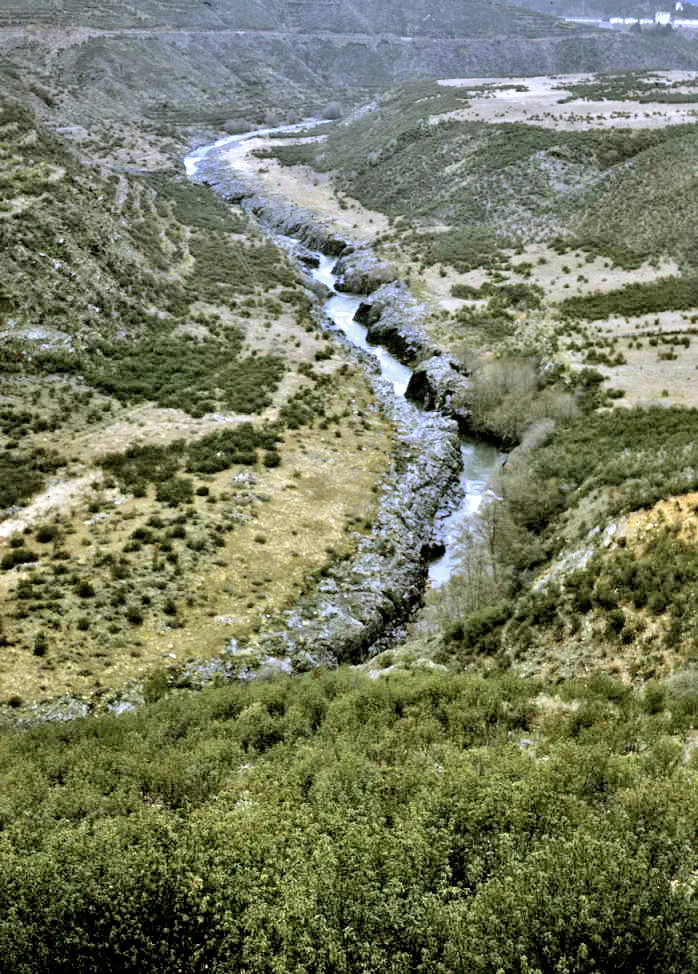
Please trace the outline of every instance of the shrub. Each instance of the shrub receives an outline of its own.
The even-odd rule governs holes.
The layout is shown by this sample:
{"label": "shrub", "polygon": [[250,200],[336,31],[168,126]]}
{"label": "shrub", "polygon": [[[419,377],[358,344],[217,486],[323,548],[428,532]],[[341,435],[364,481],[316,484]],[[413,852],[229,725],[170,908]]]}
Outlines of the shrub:
{"label": "shrub", "polygon": [[23,548],[15,548],[4,555],[0,564],[0,568],[5,571],[11,570],[18,566],[34,563],[38,561],[38,556],[36,552]]}
{"label": "shrub", "polygon": [[193,498],[193,482],[190,478],[180,477],[173,477],[168,480],[161,482],[157,488],[157,499],[172,506],[191,502]]}
{"label": "shrub", "polygon": [[45,633],[39,632],[35,638],[33,652],[35,656],[42,657],[47,654],[49,646],[48,639]]}

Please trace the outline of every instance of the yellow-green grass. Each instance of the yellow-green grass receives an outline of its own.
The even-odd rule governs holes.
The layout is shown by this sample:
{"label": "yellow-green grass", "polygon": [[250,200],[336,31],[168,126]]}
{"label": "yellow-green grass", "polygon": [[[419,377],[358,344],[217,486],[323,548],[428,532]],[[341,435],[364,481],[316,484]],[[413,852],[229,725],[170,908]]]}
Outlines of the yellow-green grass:
{"label": "yellow-green grass", "polygon": [[[236,467],[213,476],[194,476],[195,486],[209,489],[208,497],[195,495],[192,507],[173,509],[157,500],[152,485],[143,499],[126,494],[87,463],[82,469],[96,472],[58,513],[50,512],[38,523],[28,520],[24,546],[38,553],[38,564],[0,572],[0,602],[5,645],[0,651],[0,701],[50,699],[62,694],[92,695],[146,675],[154,667],[217,654],[230,637],[251,643],[277,612],[290,606],[330,562],[352,552],[358,533],[367,529],[377,501],[373,489],[388,464],[391,432],[371,401],[370,390],[361,374],[352,369],[335,375],[326,406],[327,413],[349,413],[333,422],[286,432],[279,467]],[[24,600],[16,598],[22,579],[50,576],[49,586],[61,599],[60,608],[34,610],[25,618],[14,617]],[[116,578],[104,555],[122,558],[123,549],[152,516],[161,518],[165,527],[154,530],[155,540],[129,553],[124,578]],[[38,527],[58,525],[59,539],[45,543],[37,541]],[[180,515],[187,538],[167,538]],[[0,538],[0,558],[8,553],[17,534]],[[43,632],[49,647],[45,655],[36,655],[37,636]],[[143,621],[130,622],[123,614],[136,608]],[[87,581],[95,595],[80,595],[77,588]],[[51,577],[54,565],[65,565],[66,574]],[[206,545],[202,552],[191,552],[189,541]],[[176,568],[166,557],[174,552],[180,561]],[[64,560],[53,559],[56,550],[67,553]]]}

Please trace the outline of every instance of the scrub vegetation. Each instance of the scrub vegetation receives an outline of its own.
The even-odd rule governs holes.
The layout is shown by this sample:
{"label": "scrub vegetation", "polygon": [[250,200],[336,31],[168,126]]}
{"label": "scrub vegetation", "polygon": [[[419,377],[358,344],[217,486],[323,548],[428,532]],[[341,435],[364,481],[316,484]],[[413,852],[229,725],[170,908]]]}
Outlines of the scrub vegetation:
{"label": "scrub vegetation", "polygon": [[[331,669],[309,652],[278,660],[264,637],[303,621],[293,607],[312,590],[333,596],[332,564],[352,556],[372,523],[391,453],[391,431],[361,370],[324,334],[291,264],[242,212],[170,170],[139,172],[123,164],[122,145],[86,141],[78,153],[48,131],[26,105],[51,106],[60,93],[36,86],[27,94],[14,74],[0,105],[0,972],[72,971],[438,974],[588,974],[611,971],[681,974],[698,969],[697,635],[698,407],[691,381],[696,293],[696,134],[690,125],[603,131],[463,119],[470,100],[499,90],[496,80],[462,88],[412,81],[376,98],[372,109],[303,146],[276,140],[265,155],[325,173],[347,215],[356,200],[386,216],[375,245],[424,303],[426,329],[469,378],[458,407],[472,434],[493,437],[510,452],[464,537],[457,572],[444,588],[430,592],[403,640],[359,666]],[[685,98],[686,92],[637,74],[596,79],[569,92],[583,98]],[[80,78],[125,43],[142,56],[143,38],[95,38],[74,54]],[[150,107],[160,126],[201,117],[189,101],[158,95]],[[469,10],[474,34],[498,29],[512,14],[479,2]],[[227,684],[193,692],[196,679],[225,650]],[[145,24],[195,15],[152,0],[139,13]],[[277,80],[242,84],[255,105],[269,104],[283,74]],[[268,32],[279,9],[243,4],[250,24]],[[520,13],[517,37],[535,36],[543,18]],[[91,12],[98,27],[128,15],[100,4]],[[134,83],[126,59],[107,101]],[[661,402],[636,363],[650,356]],[[187,75],[164,59],[174,85]],[[400,6],[402,33],[415,26]]]}
{"label": "scrub vegetation", "polygon": [[553,688],[531,679],[407,674],[375,680],[344,670],[162,699],[138,714],[0,735],[0,776],[14,783],[2,800],[0,945],[6,969],[29,974],[49,964],[55,972],[107,967],[127,971],[367,970],[388,972],[577,970],[689,971],[697,965],[695,752],[685,745],[698,705],[696,682],[655,683],[641,695],[616,681],[598,678]]}
{"label": "scrub vegetation", "polygon": [[[310,316],[310,302],[284,256],[254,228],[242,212],[171,172],[147,176],[105,174],[83,163],[18,102],[5,95],[0,116],[4,213],[0,214],[2,289],[0,300],[0,604],[3,618],[0,699],[5,710],[69,694],[101,708],[120,687],[146,679],[153,669],[219,653],[229,638],[239,639],[252,656],[262,621],[289,607],[336,558],[347,557],[371,522],[375,484],[389,462],[389,429],[372,402],[366,381],[325,338]],[[360,470],[344,488],[342,470],[360,463]]]}

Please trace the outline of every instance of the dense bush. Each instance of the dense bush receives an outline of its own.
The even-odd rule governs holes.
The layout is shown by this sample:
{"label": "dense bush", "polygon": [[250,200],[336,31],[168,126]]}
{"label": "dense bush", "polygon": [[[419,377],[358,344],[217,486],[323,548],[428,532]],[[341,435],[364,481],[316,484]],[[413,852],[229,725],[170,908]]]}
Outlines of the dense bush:
{"label": "dense bush", "polygon": [[130,489],[149,482],[160,483],[173,477],[180,468],[182,454],[184,447],[180,440],[164,446],[155,444],[131,446],[124,453],[112,453],[104,456],[100,461],[105,470],[115,475],[124,486]]}
{"label": "dense bush", "polygon": [[17,452],[7,450],[0,454],[0,509],[9,507],[20,502],[25,502],[44,485],[47,475],[54,472],[62,466],[64,462],[55,452],[42,449],[35,449],[31,453]]}
{"label": "dense bush", "polygon": [[238,233],[246,229],[247,222],[242,215],[233,212],[230,206],[208,188],[197,184],[186,178],[165,174],[155,174],[149,177],[149,181],[161,196],[172,201],[176,217],[180,222],[204,231]]}
{"label": "dense bush", "polygon": [[157,487],[156,495],[158,500],[171,506],[177,506],[182,503],[189,503],[193,498],[193,481],[189,478],[175,476],[159,483]]}
{"label": "dense bush", "polygon": [[[678,704],[686,688],[669,684],[648,703],[613,681],[580,683],[567,689],[578,706],[542,712],[536,703],[540,687],[528,680],[406,676],[372,682],[346,670],[161,700],[139,714],[44,727],[0,737],[0,773],[4,781],[0,841],[0,969],[17,974],[74,970],[263,972],[296,971],[447,972],[615,971],[680,974],[695,969],[698,917],[691,879],[697,864],[695,783],[676,759],[689,716]],[[155,701],[167,692],[166,682],[151,680],[149,694]]]}
{"label": "dense bush", "polygon": [[243,335],[236,329],[227,329],[224,341],[212,340],[200,341],[190,338],[177,336],[161,328],[145,339],[126,342],[102,343],[96,348],[86,369],[92,384],[102,391],[124,401],[151,401],[162,407],[182,408],[195,415],[214,410],[217,402],[226,408],[243,413],[256,413],[268,406],[284,371],[284,359],[274,355],[253,355],[239,358]]}
{"label": "dense bush", "polygon": [[[157,444],[135,445],[120,453],[106,454],[100,461],[104,469],[115,476],[123,486],[130,490],[143,489],[149,482],[158,485],[158,495],[171,492],[173,483],[181,483],[182,478],[175,476],[185,468],[189,472],[208,474],[219,472],[237,464],[254,465],[260,461],[258,450],[266,450],[274,456],[281,437],[281,428],[275,424],[268,424],[258,427],[250,423],[242,423],[199,438],[186,445],[180,440],[163,446]],[[162,492],[159,487],[164,484],[169,484]]]}
{"label": "dense bush", "polygon": [[187,468],[191,471],[203,473],[213,473],[226,469],[235,464],[255,465],[258,460],[257,449],[274,450],[280,439],[280,431],[275,425],[258,428],[251,424],[245,423],[201,438],[190,445],[187,452],[188,457]]}
{"label": "dense bush", "polygon": [[560,303],[560,311],[563,316],[592,320],[604,319],[613,315],[634,316],[660,312],[666,310],[685,310],[698,306],[698,278],[693,276],[683,278],[669,277],[646,283],[633,283],[623,288],[601,294],[579,295],[568,298]]}

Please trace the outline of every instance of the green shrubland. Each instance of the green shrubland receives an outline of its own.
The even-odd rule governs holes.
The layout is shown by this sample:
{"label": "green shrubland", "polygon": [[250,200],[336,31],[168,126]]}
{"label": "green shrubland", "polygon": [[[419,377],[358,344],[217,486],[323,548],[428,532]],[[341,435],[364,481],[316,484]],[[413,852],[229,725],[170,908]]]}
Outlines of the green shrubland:
{"label": "green shrubland", "polygon": [[591,320],[602,319],[615,315],[620,316],[633,316],[656,313],[667,310],[687,310],[698,306],[698,278],[691,276],[681,278],[671,277],[660,278],[651,282],[630,284],[621,289],[613,290],[603,293],[571,296],[560,303],[560,313],[566,317]]}
{"label": "green shrubland", "polygon": [[[486,507],[476,530],[469,533],[459,574],[437,613],[443,624],[447,646],[443,659],[457,658],[475,665],[489,659],[504,667],[533,657],[544,667],[547,639],[563,647],[575,644],[584,628],[582,659],[601,653],[594,665],[610,666],[615,654],[627,658],[626,668],[642,679],[667,669],[666,650],[685,663],[693,660],[696,623],[691,601],[695,539],[692,528],[681,532],[682,519],[656,525],[644,541],[627,545],[623,539],[610,551],[594,547],[593,527],[630,513],[650,509],[660,501],[693,492],[698,486],[696,445],[698,413],[695,409],[657,408],[593,412],[559,424],[514,454],[495,481],[496,497]],[[530,584],[566,551],[589,548],[581,569],[574,566],[532,591]],[[608,648],[606,665],[601,649]]]}
{"label": "green shrubland", "polygon": [[696,685],[670,681],[641,696],[615,681],[597,679],[557,688],[510,678],[404,675],[372,682],[347,670],[166,698],[133,715],[6,733],[0,738],[0,773],[7,782],[2,798],[0,943],[3,969],[20,972],[112,969],[127,971],[454,971],[608,970],[684,972],[695,968],[698,920],[694,898],[696,806],[692,771],[682,762],[682,740],[697,711]]}
{"label": "green shrubland", "polygon": [[[405,240],[416,258],[427,263],[445,262],[464,272],[475,266],[497,266],[503,248],[531,239],[549,240],[557,235],[569,240],[581,240],[592,252],[611,256],[627,267],[668,254],[695,263],[695,130],[689,125],[636,129],[569,131],[517,123],[490,124],[455,119],[449,114],[467,106],[468,88],[441,87],[432,82],[409,82],[380,97],[376,111],[330,131],[324,144],[276,146],[271,153],[285,164],[306,163],[319,170],[332,171],[340,189],[393,218],[407,221]],[[598,80],[599,87],[642,84],[641,77]],[[673,90],[651,87],[652,95],[670,96]],[[432,223],[441,225],[438,233],[428,232]]]}

